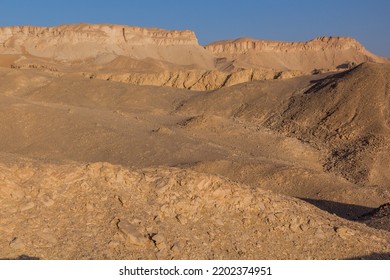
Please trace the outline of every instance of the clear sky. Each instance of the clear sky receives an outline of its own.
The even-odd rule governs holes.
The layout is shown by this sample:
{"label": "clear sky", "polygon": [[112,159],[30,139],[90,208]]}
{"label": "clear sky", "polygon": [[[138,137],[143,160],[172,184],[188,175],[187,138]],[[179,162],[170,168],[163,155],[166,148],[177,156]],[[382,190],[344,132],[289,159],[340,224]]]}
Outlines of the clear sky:
{"label": "clear sky", "polygon": [[358,40],[369,50],[380,55],[390,57],[390,0],[280,0],[276,1],[266,0],[119,0],[65,0],[61,1],[51,0],[0,0],[0,26],[26,25],[52,26],[67,23],[109,23],[148,27],[158,27],[168,29],[189,29],[195,31],[201,45],[219,40],[243,37],[251,37],[257,39],[263,39],[287,41],[305,41],[322,35],[331,36],[351,36]]}

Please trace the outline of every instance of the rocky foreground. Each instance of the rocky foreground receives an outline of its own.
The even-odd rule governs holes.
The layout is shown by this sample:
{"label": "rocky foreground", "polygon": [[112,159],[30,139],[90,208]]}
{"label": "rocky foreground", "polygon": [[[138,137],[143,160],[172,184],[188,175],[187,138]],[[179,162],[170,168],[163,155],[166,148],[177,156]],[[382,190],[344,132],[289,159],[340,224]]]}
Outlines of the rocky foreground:
{"label": "rocky foreground", "polygon": [[390,239],[387,233],[338,218],[296,199],[290,198],[240,184],[218,177],[175,168],[152,168],[140,170],[128,169],[106,163],[58,165],[42,164],[27,160],[21,163],[1,165],[1,221],[0,225],[2,258],[12,258],[22,255],[47,259],[264,259],[337,259],[386,255],[390,250]]}

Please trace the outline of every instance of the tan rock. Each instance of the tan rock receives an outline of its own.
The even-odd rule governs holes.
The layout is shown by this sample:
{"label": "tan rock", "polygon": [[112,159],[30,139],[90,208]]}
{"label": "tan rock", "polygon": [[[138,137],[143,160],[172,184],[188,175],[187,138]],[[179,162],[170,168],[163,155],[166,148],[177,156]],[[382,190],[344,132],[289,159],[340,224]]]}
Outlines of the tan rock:
{"label": "tan rock", "polygon": [[144,245],[147,240],[138,230],[136,226],[125,220],[120,220],[117,225],[118,228],[125,237],[127,241],[128,241],[132,244],[137,245]]}

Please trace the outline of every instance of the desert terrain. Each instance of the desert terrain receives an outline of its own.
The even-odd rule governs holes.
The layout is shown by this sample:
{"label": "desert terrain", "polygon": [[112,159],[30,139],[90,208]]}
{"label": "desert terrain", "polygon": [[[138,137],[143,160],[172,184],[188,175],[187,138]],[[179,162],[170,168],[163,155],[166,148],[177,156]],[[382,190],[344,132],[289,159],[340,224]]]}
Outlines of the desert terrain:
{"label": "desert terrain", "polygon": [[319,37],[307,42],[280,42],[242,38],[217,42],[202,47],[193,32],[113,25],[78,24],[49,27],[17,26],[0,28],[0,259],[324,259],[390,259],[390,60],[371,53],[352,37]]}

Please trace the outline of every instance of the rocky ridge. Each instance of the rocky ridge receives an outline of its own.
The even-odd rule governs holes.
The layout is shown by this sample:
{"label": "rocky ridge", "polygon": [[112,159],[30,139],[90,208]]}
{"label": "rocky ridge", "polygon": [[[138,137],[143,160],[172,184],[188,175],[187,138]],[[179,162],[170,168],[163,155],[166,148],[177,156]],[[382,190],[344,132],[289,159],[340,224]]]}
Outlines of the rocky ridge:
{"label": "rocky ridge", "polygon": [[311,71],[315,69],[343,69],[348,68],[348,63],[377,62],[384,63],[389,62],[389,60],[373,54],[365,49],[359,42],[352,38],[346,37],[336,37],[322,36],[306,42],[283,42],[277,41],[257,40],[249,38],[242,38],[234,40],[219,41],[205,46],[206,50],[221,58],[225,57],[232,60],[238,60],[242,64],[257,65],[263,67],[272,67],[278,69],[294,69],[298,70]]}
{"label": "rocky ridge", "polygon": [[110,81],[121,82],[137,85],[167,86],[181,89],[185,89],[199,91],[214,90],[219,88],[232,86],[236,84],[254,81],[264,80],[283,79],[290,78],[303,75],[302,71],[295,70],[277,71],[270,69],[244,69],[231,73],[215,70],[199,70],[177,71],[172,72],[166,71],[154,73],[141,73],[137,72],[121,73],[82,73],[83,76],[90,79],[98,79]]}
{"label": "rocky ridge", "polygon": [[234,40],[228,40],[215,42],[208,45],[204,48],[215,54],[226,53],[234,54],[245,53],[249,51],[261,52],[261,51],[284,52],[309,51],[322,51],[326,48],[333,48],[342,50],[349,49],[353,49],[357,51],[366,52],[365,48],[360,43],[354,39],[349,37],[334,37],[322,36],[306,42],[286,42],[266,40],[257,40],[249,38],[241,38]]}
{"label": "rocky ridge", "polygon": [[[100,56],[109,54],[130,56],[140,59],[147,57],[159,59],[181,64],[189,64],[198,62],[207,68],[212,67],[212,56],[200,46],[194,33],[188,30],[179,31],[175,30],[173,31],[155,28],[146,28],[117,25],[77,24],[79,25],[63,25],[52,27],[19,26],[5,27],[0,27],[0,54],[23,54],[63,61],[73,62],[82,61],[89,59],[95,59]],[[176,53],[178,57],[174,57],[174,52]]]}
{"label": "rocky ridge", "polygon": [[388,101],[389,95],[390,69],[389,64],[364,63],[349,71],[329,76],[314,82],[309,88],[303,90],[290,98],[287,105],[268,119],[266,124],[274,129],[278,129],[290,135],[311,143],[316,146],[329,149],[329,153],[324,166],[329,171],[337,172],[352,182],[373,185],[386,185],[389,167],[386,163],[390,157],[389,150],[389,105]]}
{"label": "rocky ridge", "polygon": [[168,30],[157,28],[147,28],[119,25],[78,24],[76,25],[63,25],[52,27],[20,26],[0,27],[0,40],[4,48],[11,47],[18,47],[11,43],[21,42],[38,37],[42,39],[63,42],[71,42],[75,43],[91,41],[112,41],[116,43],[126,42],[131,45],[142,45],[147,44],[166,45],[197,45],[198,41],[193,31],[187,30],[177,31],[179,30]]}

